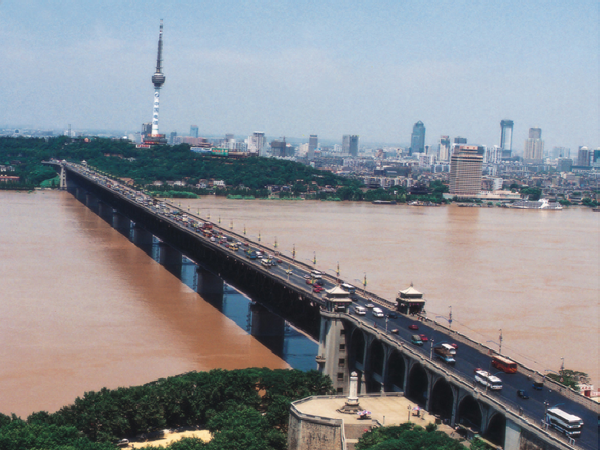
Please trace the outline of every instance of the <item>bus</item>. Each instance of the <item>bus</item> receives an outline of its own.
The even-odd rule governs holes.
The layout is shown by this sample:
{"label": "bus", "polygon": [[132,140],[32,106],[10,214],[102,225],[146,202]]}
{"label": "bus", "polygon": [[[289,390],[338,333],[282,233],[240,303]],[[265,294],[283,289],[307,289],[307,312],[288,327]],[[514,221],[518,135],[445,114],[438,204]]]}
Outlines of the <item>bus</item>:
{"label": "bus", "polygon": [[356,290],[357,289],[353,286],[347,283],[342,283],[344,284],[341,284],[342,289],[343,289],[350,294],[355,294]]}
{"label": "bus", "polygon": [[551,427],[571,438],[580,437],[584,423],[582,419],[574,415],[565,412],[558,408],[549,408],[546,413],[546,423]]}
{"label": "bus", "polygon": [[494,355],[492,359],[491,365],[498,370],[500,370],[506,373],[517,373],[517,365],[518,364],[508,359],[498,355]]}
{"label": "bus", "polygon": [[502,381],[497,377],[483,370],[477,370],[475,373],[475,379],[476,381],[492,390],[502,390]]}

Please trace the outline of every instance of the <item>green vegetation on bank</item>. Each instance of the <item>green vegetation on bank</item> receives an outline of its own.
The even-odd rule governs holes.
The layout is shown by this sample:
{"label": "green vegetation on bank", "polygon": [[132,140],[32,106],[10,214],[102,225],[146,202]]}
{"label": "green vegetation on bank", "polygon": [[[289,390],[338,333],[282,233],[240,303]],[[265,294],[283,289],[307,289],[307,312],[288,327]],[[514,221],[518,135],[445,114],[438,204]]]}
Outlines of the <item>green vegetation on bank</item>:
{"label": "green vegetation on bank", "polygon": [[121,438],[132,439],[139,435],[169,428],[200,426],[213,432],[213,439],[208,444],[192,438],[170,447],[174,449],[202,448],[208,450],[242,449],[261,450],[284,450],[287,446],[287,427],[290,402],[312,395],[328,394],[332,392],[331,379],[315,371],[256,369],[228,371],[192,372],[179,376],[163,379],[141,386],[110,390],[105,388],[98,392],[86,392],[82,398],[52,414],[43,411],[31,414],[25,421],[15,416],[0,415],[0,450],[14,450],[26,448],[99,450],[115,448],[114,443]]}
{"label": "green vegetation on bank", "polygon": [[[466,447],[456,440],[441,431],[437,431],[436,424],[430,424],[425,428],[410,422],[398,426],[394,426],[375,428],[362,436],[356,446],[356,450],[464,450]],[[470,445],[471,450],[483,450],[488,448],[486,444],[480,440],[473,440]]]}
{"label": "green vegetation on bank", "polygon": [[20,176],[22,181],[38,185],[44,180],[54,178],[57,173],[51,168],[40,165],[40,161],[54,159],[78,162],[83,160],[99,170],[120,178],[131,178],[139,185],[146,185],[156,181],[184,181],[189,185],[195,186],[201,179],[223,180],[227,186],[236,189],[262,190],[269,185],[291,185],[296,192],[309,191],[312,187],[337,186],[356,186],[358,181],[338,176],[330,172],[320,171],[309,166],[289,161],[266,158],[250,158],[238,159],[200,154],[191,151],[189,145],[185,144],[144,149],[138,149],[129,141],[118,139],[92,138],[86,139],[72,139],[62,136],[53,138],[20,138],[0,137],[0,161],[15,167],[15,175]]}

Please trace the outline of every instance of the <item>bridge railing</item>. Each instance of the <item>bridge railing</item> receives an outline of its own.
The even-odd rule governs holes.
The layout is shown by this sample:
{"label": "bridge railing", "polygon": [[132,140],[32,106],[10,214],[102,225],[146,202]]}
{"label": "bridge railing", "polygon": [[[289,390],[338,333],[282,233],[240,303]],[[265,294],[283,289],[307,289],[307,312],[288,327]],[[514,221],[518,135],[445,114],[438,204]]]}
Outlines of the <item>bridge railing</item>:
{"label": "bridge railing", "polygon": [[[597,413],[600,411],[600,404],[570,388],[566,387],[535,370],[512,358],[507,358],[512,360],[518,364],[518,371],[527,375],[532,381],[542,381],[554,390],[561,393],[570,399],[591,410]],[[485,344],[475,340],[464,334],[448,327],[434,320],[430,319],[423,315],[418,315],[420,320],[435,328],[441,329],[445,333],[455,338],[453,339],[479,349],[481,353],[492,355],[497,353],[493,349]]]}

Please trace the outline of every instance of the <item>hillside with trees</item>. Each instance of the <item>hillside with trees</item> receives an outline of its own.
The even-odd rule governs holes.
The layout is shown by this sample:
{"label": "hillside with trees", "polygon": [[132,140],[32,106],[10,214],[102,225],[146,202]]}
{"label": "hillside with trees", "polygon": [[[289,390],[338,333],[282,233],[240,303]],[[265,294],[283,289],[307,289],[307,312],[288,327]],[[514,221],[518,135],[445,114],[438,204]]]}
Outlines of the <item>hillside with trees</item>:
{"label": "hillside with trees", "polygon": [[21,177],[21,181],[36,185],[47,179],[55,177],[57,173],[51,168],[41,165],[41,161],[53,159],[73,161],[78,163],[84,160],[91,166],[119,178],[132,178],[136,184],[143,186],[156,181],[176,181],[183,180],[190,185],[196,185],[200,179],[223,180],[228,187],[235,189],[263,189],[269,185],[283,185],[294,186],[297,192],[307,191],[310,186],[357,186],[359,182],[301,164],[284,160],[254,157],[239,159],[195,153],[191,151],[189,145],[185,144],[144,149],[138,149],[127,140],[98,138],[72,139],[67,137],[45,138],[18,138],[0,137],[0,161],[15,167],[15,174]]}

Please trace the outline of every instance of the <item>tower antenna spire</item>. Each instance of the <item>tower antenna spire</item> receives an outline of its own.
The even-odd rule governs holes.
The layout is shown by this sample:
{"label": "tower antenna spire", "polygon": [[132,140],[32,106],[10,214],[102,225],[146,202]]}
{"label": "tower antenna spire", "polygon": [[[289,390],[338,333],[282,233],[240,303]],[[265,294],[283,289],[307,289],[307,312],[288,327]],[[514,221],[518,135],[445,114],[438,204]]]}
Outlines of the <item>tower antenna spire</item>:
{"label": "tower antenna spire", "polygon": [[161,69],[162,57],[162,45],[163,25],[163,21],[161,18],[160,25],[159,37],[158,46],[157,60],[156,69],[156,73],[162,73]]}
{"label": "tower antenna spire", "polygon": [[161,65],[162,61],[162,49],[163,41],[162,43],[163,29],[163,21],[161,18],[159,35],[157,56],[156,71],[152,77],[152,81],[154,88],[154,104],[153,109],[152,130],[150,136],[145,138],[145,143],[153,145],[165,143],[164,135],[160,135],[158,127],[159,108],[160,90],[165,81],[165,77],[162,71]]}

